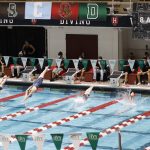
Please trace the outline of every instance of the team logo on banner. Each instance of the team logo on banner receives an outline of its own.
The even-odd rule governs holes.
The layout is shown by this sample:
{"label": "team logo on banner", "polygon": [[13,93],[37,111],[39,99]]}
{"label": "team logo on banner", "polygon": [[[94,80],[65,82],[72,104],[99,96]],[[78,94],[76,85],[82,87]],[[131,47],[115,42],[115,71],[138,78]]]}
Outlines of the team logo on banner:
{"label": "team logo on banner", "polygon": [[135,60],[133,60],[129,59],[128,62],[131,70],[132,70],[135,62]]}
{"label": "team logo on banner", "polygon": [[25,19],[51,19],[51,7],[52,3],[50,2],[26,2],[25,5]]}
{"label": "team logo on banner", "polygon": [[117,26],[119,22],[119,21],[118,17],[114,16],[111,18],[111,22],[113,26]]}
{"label": "team logo on banner", "polygon": [[9,3],[9,6],[7,10],[8,12],[8,17],[15,17],[19,14],[18,13],[16,9],[16,4],[14,3]]}
{"label": "team logo on banner", "polygon": [[59,15],[63,18],[65,19],[70,17],[72,15],[71,6],[69,3],[61,3],[60,6]]}

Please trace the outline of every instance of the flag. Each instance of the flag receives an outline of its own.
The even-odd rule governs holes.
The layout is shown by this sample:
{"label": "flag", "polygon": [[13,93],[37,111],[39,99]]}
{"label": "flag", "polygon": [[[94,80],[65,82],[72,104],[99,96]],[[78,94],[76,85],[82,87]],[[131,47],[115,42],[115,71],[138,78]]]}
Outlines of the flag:
{"label": "flag", "polygon": [[52,5],[52,19],[59,19],[57,20],[61,19],[65,19],[76,20],[78,19],[78,16],[79,4],[77,3],[61,2],[62,3],[53,2]]}
{"label": "flag", "polygon": [[53,141],[55,145],[57,150],[60,150],[61,148],[63,138],[63,134],[51,134],[52,138]]}
{"label": "flag", "polygon": [[27,58],[25,57],[21,57],[22,62],[24,67],[25,67],[27,62]]}
{"label": "flag", "polygon": [[107,16],[107,4],[103,3],[80,3],[79,8],[79,20],[98,20],[105,21]]}
{"label": "flag", "polygon": [[15,135],[21,149],[21,150],[25,150],[27,137],[29,135]]}
{"label": "flag", "polygon": [[79,150],[80,144],[80,138],[82,134],[80,133],[74,133],[70,135],[70,137],[74,146],[74,150]]}
{"label": "flag", "polygon": [[111,59],[110,61],[109,59],[109,64],[112,71],[114,71],[115,66],[116,64],[116,60],[115,59]]}
{"label": "flag", "polygon": [[55,59],[57,67],[60,68],[60,67],[62,60],[63,59]]}
{"label": "flag", "polygon": [[8,150],[9,145],[10,141],[9,138],[10,140],[10,136],[8,135],[0,135],[0,142],[1,142],[4,149],[4,150]]}
{"label": "flag", "polygon": [[79,59],[73,59],[73,62],[76,69],[77,71],[78,67]]}
{"label": "flag", "polygon": [[93,78],[94,79],[96,79],[96,68],[97,60],[91,60],[90,59],[93,70],[93,75],[94,73]]}
{"label": "flag", "polygon": [[41,69],[43,67],[44,59],[45,58],[38,58]]}
{"label": "flag", "polygon": [[25,19],[51,19],[51,10],[52,2],[26,2],[25,5]]}
{"label": "flag", "polygon": [[133,60],[129,59],[128,62],[131,70],[132,70],[135,62],[135,60]]}
{"label": "flag", "polygon": [[10,56],[3,56],[3,57],[5,61],[6,67],[8,65],[9,57]]}

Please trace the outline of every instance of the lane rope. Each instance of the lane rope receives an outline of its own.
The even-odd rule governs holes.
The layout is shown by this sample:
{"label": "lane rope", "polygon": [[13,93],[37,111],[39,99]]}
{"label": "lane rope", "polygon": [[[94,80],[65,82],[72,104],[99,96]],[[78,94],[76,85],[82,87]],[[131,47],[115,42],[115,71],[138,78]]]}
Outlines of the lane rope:
{"label": "lane rope", "polygon": [[[106,136],[110,134],[118,131],[125,127],[133,124],[139,121],[144,119],[145,118],[150,116],[150,111],[147,111],[143,113],[133,117],[127,120],[123,121],[120,123],[109,128],[105,129],[101,132],[99,134],[99,138],[105,137]],[[80,147],[85,145],[89,144],[89,142],[87,138],[86,138],[80,141]],[[64,150],[74,150],[74,148],[73,144],[72,144],[68,146],[63,149]]]}
{"label": "lane rope", "polygon": [[[110,101],[110,102],[105,103],[89,109],[76,114],[62,119],[49,123],[37,128],[35,128],[24,133],[22,134],[31,135],[36,134],[44,131],[49,129],[63,124],[67,122],[69,122],[78,118],[81,118],[82,117],[90,114],[101,109],[103,109],[107,107],[117,103],[121,100],[123,100],[123,98],[118,98],[120,99]],[[12,136],[10,139],[11,143],[12,142],[16,141],[16,138]]]}
{"label": "lane rope", "polygon": [[0,122],[14,118],[20,116],[33,112],[48,106],[53,105],[60,102],[64,101],[70,98],[73,98],[79,95],[82,95],[80,94],[75,94],[77,95],[72,95],[62,98],[49,102],[45,103],[42,104],[37,106],[28,108],[17,112],[13,113],[0,117]]}

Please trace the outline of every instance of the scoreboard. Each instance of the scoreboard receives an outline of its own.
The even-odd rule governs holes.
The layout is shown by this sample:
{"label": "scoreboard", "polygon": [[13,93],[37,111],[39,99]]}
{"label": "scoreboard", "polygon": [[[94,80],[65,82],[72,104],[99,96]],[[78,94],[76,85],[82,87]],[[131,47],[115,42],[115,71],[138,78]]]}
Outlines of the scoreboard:
{"label": "scoreboard", "polygon": [[148,3],[134,3],[133,6],[132,21],[133,19],[133,33],[132,31],[133,38],[140,39],[150,39],[150,4]]}

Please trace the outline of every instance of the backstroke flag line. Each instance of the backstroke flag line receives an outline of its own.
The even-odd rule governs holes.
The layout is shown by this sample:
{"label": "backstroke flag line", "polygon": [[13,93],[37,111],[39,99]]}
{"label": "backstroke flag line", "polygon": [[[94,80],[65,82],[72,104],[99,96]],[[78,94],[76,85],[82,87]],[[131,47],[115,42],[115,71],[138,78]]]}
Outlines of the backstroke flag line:
{"label": "backstroke flag line", "polygon": [[21,57],[22,62],[24,67],[25,67],[27,62],[27,58],[25,57]]}
{"label": "backstroke flag line", "polygon": [[76,71],[78,69],[78,65],[79,61],[78,59],[73,59],[74,67],[75,65]]}
{"label": "backstroke flag line", "polygon": [[27,137],[29,135],[15,135],[21,149],[21,150],[25,150]]}
{"label": "backstroke flag line", "polygon": [[116,64],[116,60],[115,59],[111,59],[110,61],[109,59],[109,64],[112,71],[114,71],[115,66]]}
{"label": "backstroke flag line", "polygon": [[97,60],[91,60],[93,59],[90,60],[92,65],[94,76],[93,74],[93,79],[96,79],[96,66]]}
{"label": "backstroke flag line", "polygon": [[135,60],[128,59],[128,62],[131,70],[132,70],[135,62]]}
{"label": "backstroke flag line", "polygon": [[9,58],[9,56],[3,56],[7,67],[8,64]]}
{"label": "backstroke flag line", "polygon": [[0,142],[1,142],[4,149],[4,150],[8,150],[10,141],[9,138],[10,140],[10,136],[8,135],[0,135]]}

